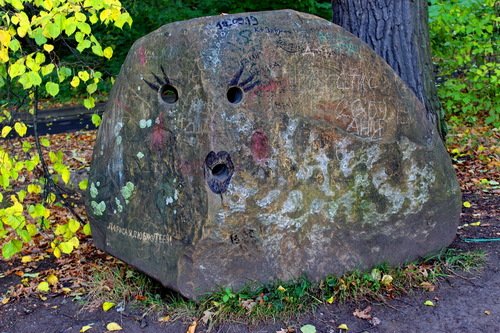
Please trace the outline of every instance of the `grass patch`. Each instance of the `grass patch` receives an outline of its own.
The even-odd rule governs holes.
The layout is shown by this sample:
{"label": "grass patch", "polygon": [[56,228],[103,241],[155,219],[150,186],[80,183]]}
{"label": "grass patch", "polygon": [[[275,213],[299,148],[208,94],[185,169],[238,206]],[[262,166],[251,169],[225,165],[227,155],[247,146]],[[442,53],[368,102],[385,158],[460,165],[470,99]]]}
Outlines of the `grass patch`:
{"label": "grass patch", "polygon": [[399,267],[391,267],[387,265],[380,265],[367,272],[355,271],[338,277],[330,276],[318,283],[314,283],[303,277],[295,281],[249,286],[237,291],[227,288],[210,294],[196,302],[184,299],[178,294],[166,291],[161,285],[145,275],[134,270],[122,263],[112,267],[101,266],[94,271],[85,308],[99,308],[103,302],[124,302],[129,306],[138,308],[145,313],[155,313],[160,317],[168,316],[169,320],[197,318],[209,326],[224,321],[239,321],[254,322],[277,318],[284,319],[291,318],[313,309],[319,305],[329,303],[366,300],[371,301],[383,301],[403,295],[415,289],[435,290],[439,278],[453,276],[459,272],[476,270],[482,267],[485,261],[485,253],[480,251],[465,252],[455,249],[445,249],[436,254]]}

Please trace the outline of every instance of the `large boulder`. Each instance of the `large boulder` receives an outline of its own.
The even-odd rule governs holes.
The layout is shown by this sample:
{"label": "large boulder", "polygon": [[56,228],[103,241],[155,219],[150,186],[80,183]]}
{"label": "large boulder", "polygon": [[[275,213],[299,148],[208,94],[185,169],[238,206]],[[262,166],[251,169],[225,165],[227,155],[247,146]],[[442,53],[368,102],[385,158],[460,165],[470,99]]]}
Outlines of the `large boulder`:
{"label": "large boulder", "polygon": [[252,281],[289,280],[305,274],[313,280],[355,269],[365,269],[382,262],[396,264],[419,257],[448,245],[454,237],[460,213],[460,193],[451,163],[432,119],[427,116],[422,104],[383,60],[357,38],[330,22],[310,15],[287,10],[210,17],[169,24],[138,40],[130,51],[111,94],[95,146],[89,184],[88,212],[96,245],[192,299],[221,286],[240,287]]}

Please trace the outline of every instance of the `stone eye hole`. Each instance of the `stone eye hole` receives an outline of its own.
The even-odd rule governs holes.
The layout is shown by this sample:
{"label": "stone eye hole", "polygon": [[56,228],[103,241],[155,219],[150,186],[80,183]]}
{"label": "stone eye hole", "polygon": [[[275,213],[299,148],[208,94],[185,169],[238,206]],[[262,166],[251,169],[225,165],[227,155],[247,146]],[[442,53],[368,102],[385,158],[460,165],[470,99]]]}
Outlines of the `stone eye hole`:
{"label": "stone eye hole", "polygon": [[233,104],[237,104],[241,102],[243,98],[243,91],[240,87],[236,86],[232,86],[234,87],[230,87],[227,92],[227,98],[229,102]]}
{"label": "stone eye hole", "polygon": [[174,104],[178,99],[178,92],[177,92],[176,88],[169,84],[162,85],[159,91],[160,96],[163,101],[169,104]]}

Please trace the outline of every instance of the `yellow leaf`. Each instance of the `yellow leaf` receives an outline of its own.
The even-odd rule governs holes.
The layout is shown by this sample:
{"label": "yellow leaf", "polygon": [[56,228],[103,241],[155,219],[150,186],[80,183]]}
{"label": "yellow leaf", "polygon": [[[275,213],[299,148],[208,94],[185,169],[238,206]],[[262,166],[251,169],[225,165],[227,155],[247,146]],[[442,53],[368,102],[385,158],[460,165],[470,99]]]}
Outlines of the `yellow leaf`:
{"label": "yellow leaf", "polygon": [[5,305],[6,304],[9,302],[10,298],[6,297],[1,300],[1,304]]}
{"label": "yellow leaf", "polygon": [[345,324],[340,324],[337,328],[343,330],[347,330],[345,331],[349,330],[348,326]]}
{"label": "yellow leaf", "polygon": [[19,122],[16,122],[14,126],[15,131],[17,132],[20,137],[22,137],[26,134],[27,130],[27,126],[23,123]]}
{"label": "yellow leaf", "polygon": [[189,329],[185,332],[188,333],[195,333],[197,325],[197,322],[195,321],[193,321],[188,328]]}
{"label": "yellow leaf", "polygon": [[335,298],[332,296],[326,300],[327,303],[331,304],[334,302]]}
{"label": "yellow leaf", "polygon": [[41,292],[48,292],[49,290],[49,286],[48,282],[44,281],[42,283],[41,281],[37,287],[37,290]]}
{"label": "yellow leaf", "polygon": [[107,312],[108,311],[116,305],[115,303],[111,302],[104,302],[102,305],[102,307],[103,311]]}
{"label": "yellow leaf", "polygon": [[86,71],[79,71],[78,73],[78,77],[85,82],[90,78],[90,76],[88,72]]}
{"label": "yellow leaf", "polygon": [[32,193],[37,194],[41,193],[42,189],[40,185],[32,184],[31,184],[27,186],[28,193]]}
{"label": "yellow leaf", "polygon": [[463,201],[463,206],[466,208],[470,208],[471,207],[471,203],[469,201],[465,201],[464,203]]}
{"label": "yellow leaf", "polygon": [[112,57],[113,53],[113,51],[111,47],[106,47],[103,51],[103,55],[108,59],[110,59]]}
{"label": "yellow leaf", "polygon": [[12,128],[11,126],[4,126],[1,132],[1,136],[4,138],[11,132]]}
{"label": "yellow leaf", "polygon": [[386,286],[388,286],[392,283],[393,279],[394,278],[390,275],[383,275],[382,280],[381,278],[381,283]]}
{"label": "yellow leaf", "polygon": [[480,226],[481,222],[479,221],[471,223],[468,225],[473,226]]}
{"label": "yellow leaf", "polygon": [[160,322],[168,322],[170,320],[170,316],[164,316],[162,317],[161,317],[157,320]]}
{"label": "yellow leaf", "polygon": [[79,332],[82,333],[83,333],[91,329],[93,327],[90,325],[86,325],[82,327]]}
{"label": "yellow leaf", "polygon": [[70,178],[70,172],[68,168],[63,168],[65,169],[61,170],[61,177],[65,184],[67,184],[69,182]]}
{"label": "yellow leaf", "polygon": [[56,258],[60,258],[61,256],[61,249],[60,251],[59,247],[55,247],[53,251],[53,253]]}
{"label": "yellow leaf", "polygon": [[67,293],[71,292],[71,289],[67,287],[63,287],[61,290],[65,293]]}
{"label": "yellow leaf", "polygon": [[0,29],[0,43],[3,45],[8,46],[11,40],[11,36],[7,30]]}
{"label": "yellow leaf", "polygon": [[71,81],[70,84],[72,87],[76,88],[80,83],[80,79],[76,76],[74,76]]}
{"label": "yellow leaf", "polygon": [[117,331],[122,330],[122,327],[118,324],[114,322],[111,322],[106,325],[106,329],[109,331]]}
{"label": "yellow leaf", "polygon": [[286,291],[286,287],[285,289],[284,287],[280,285],[277,289],[277,290],[281,292],[285,292]]}
{"label": "yellow leaf", "polygon": [[53,286],[57,284],[58,283],[58,279],[56,275],[52,274],[48,276],[47,279],[46,279],[49,284]]}
{"label": "yellow leaf", "polygon": [[424,302],[424,305],[433,307],[434,306],[436,305],[432,302],[433,301],[427,300]]}
{"label": "yellow leaf", "polygon": [[21,258],[21,262],[24,263],[28,263],[32,261],[32,257],[28,255],[29,256],[24,256]]}

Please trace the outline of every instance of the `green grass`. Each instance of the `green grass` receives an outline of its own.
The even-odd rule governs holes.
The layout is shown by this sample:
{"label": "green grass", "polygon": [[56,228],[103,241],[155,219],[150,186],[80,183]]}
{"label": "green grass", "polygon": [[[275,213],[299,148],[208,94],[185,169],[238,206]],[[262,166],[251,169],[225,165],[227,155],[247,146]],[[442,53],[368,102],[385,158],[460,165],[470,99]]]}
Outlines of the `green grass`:
{"label": "green grass", "polygon": [[210,325],[224,321],[240,321],[255,322],[274,318],[287,319],[312,310],[320,304],[362,300],[382,302],[389,298],[394,298],[420,288],[431,290],[435,288],[440,278],[452,276],[460,272],[476,270],[482,267],[485,261],[485,253],[478,251],[466,252],[455,249],[445,249],[436,254],[399,267],[391,267],[387,265],[380,265],[367,272],[355,271],[338,277],[330,276],[318,283],[312,282],[305,277],[293,281],[249,286],[237,291],[227,288],[207,295],[197,302],[188,300],[175,293],[167,292],[155,281],[121,263],[114,267],[99,266],[93,274],[86,305],[89,308],[98,308],[105,301],[118,303],[123,301],[148,313],[155,313],[159,316],[169,315],[170,320],[199,318]]}

